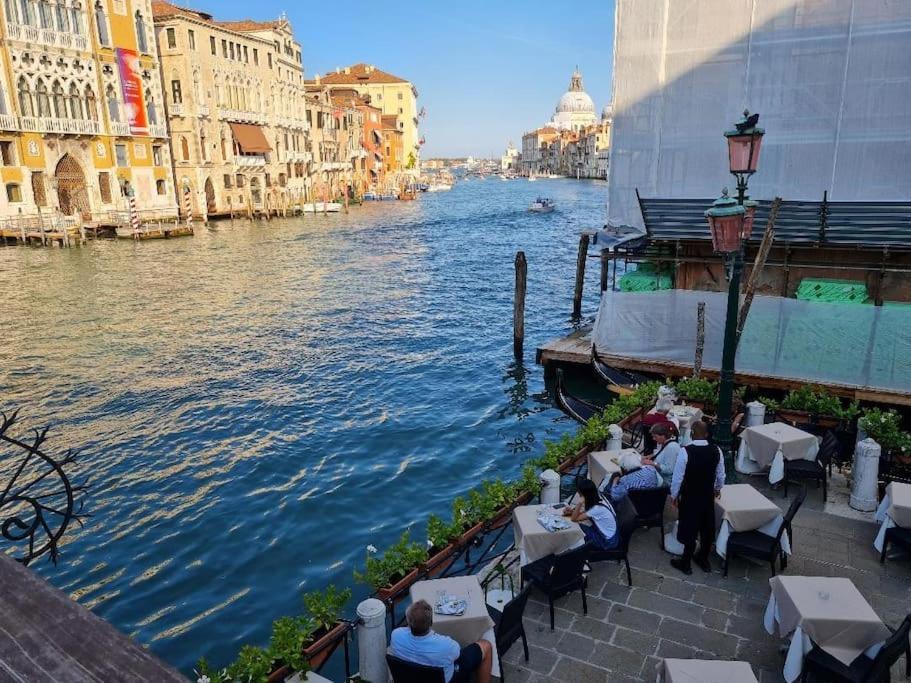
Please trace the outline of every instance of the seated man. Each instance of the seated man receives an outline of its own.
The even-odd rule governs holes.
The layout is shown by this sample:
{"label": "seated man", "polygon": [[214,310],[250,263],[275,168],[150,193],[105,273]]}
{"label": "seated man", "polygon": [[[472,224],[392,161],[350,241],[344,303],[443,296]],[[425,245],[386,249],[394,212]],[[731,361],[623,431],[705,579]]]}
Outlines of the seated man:
{"label": "seated man", "polygon": [[673,407],[673,401],[668,398],[662,398],[657,403],[653,413],[651,412],[642,417],[641,423],[643,430],[644,447],[643,450],[646,455],[651,455],[657,446],[652,438],[650,431],[653,426],[660,424],[667,426],[674,435],[678,432],[678,426],[667,415]]}
{"label": "seated man", "polygon": [[613,501],[618,501],[626,497],[631,489],[649,489],[663,486],[664,482],[657,468],[652,464],[643,464],[642,459],[638,454],[630,452],[623,452],[617,460],[622,472],[612,474],[601,490]]}
{"label": "seated man", "polygon": [[390,643],[391,654],[403,660],[427,666],[443,668],[446,683],[468,683],[476,672],[478,683],[490,683],[493,649],[490,642],[482,639],[463,648],[452,638],[432,631],[433,609],[426,600],[419,600],[411,605],[406,612],[407,627],[400,627],[393,630]]}

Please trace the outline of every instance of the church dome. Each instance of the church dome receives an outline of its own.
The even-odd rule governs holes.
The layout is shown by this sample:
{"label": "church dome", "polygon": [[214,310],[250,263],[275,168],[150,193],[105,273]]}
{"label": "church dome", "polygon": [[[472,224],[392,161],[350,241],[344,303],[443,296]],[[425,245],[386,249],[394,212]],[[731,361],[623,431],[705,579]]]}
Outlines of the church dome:
{"label": "church dome", "polygon": [[583,91],[568,91],[562,95],[556,108],[556,113],[570,113],[574,112],[595,113],[595,108],[594,103],[589,95]]}

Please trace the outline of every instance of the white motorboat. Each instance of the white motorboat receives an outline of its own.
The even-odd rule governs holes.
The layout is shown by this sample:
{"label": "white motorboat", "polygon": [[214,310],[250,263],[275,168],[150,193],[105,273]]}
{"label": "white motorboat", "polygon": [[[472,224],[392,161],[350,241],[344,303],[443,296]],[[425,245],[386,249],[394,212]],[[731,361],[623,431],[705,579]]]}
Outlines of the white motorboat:
{"label": "white motorboat", "polygon": [[543,198],[539,197],[530,205],[529,210],[530,212],[541,213],[549,213],[555,211],[555,206],[550,198]]}
{"label": "white motorboat", "polygon": [[427,192],[431,192],[448,191],[452,189],[452,185],[447,183],[431,183],[427,189]]}
{"label": "white motorboat", "polygon": [[333,213],[341,211],[342,207],[342,203],[332,202],[316,202],[314,203],[305,203],[303,206],[304,213]]}

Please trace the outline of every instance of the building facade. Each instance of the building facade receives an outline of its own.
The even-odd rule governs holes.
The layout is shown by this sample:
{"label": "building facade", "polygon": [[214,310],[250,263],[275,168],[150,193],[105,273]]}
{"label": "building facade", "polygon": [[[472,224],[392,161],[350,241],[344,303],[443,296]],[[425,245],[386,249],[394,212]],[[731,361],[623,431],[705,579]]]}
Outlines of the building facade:
{"label": "building facade", "polygon": [[420,172],[420,150],[423,143],[419,130],[419,121],[420,113],[417,106],[418,91],[411,82],[381,70],[372,65],[360,63],[322,75],[317,75],[312,83],[327,86],[331,89],[353,89],[361,95],[369,96],[371,105],[381,109],[384,116],[397,116],[397,128],[401,131],[404,157],[404,165],[407,170],[416,174]]}
{"label": "building facade", "polygon": [[113,214],[128,210],[128,195],[134,195],[139,209],[147,218],[173,215],[176,206],[162,100],[162,90],[152,22],[152,10],[148,0],[96,0],[94,4],[65,0],[22,0],[5,2],[0,28],[6,49],[1,54],[3,91],[0,95],[0,172],[5,190],[0,195],[0,216],[11,218],[35,216],[69,216],[80,222],[114,222]]}
{"label": "building facade", "polygon": [[500,170],[506,172],[512,172],[514,173],[519,171],[519,152],[515,147],[511,140],[508,144],[504,154],[500,157]]}
{"label": "building facade", "polygon": [[167,97],[166,102],[176,183],[181,197],[188,193],[193,213],[199,215],[274,212],[290,209],[309,197],[308,168],[313,158],[306,148],[308,127],[305,117],[305,91],[300,45],[294,40],[290,25],[285,18],[270,22],[222,22],[205,13],[181,8],[166,2],[154,2],[154,18]]}

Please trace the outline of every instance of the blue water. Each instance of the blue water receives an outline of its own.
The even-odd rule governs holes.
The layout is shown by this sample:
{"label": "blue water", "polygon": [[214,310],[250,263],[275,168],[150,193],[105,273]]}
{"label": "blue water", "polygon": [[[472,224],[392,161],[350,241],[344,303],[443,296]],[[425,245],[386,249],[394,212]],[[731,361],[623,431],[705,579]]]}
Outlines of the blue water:
{"label": "blue water", "polygon": [[[2,342],[0,346],[0,409],[21,408],[24,426],[52,425],[50,447],[78,447],[84,455],[74,473],[91,476],[85,527],[70,530],[57,567],[42,559],[31,566],[45,578],[187,673],[201,654],[222,665],[246,642],[266,644],[272,619],[301,610],[300,593],[332,582],[349,586],[369,543],[383,548],[412,523],[419,539],[428,513],[448,511],[451,499],[485,477],[510,476],[527,457],[573,426],[552,406],[533,353],[537,344],[568,331],[578,232],[604,223],[606,184],[569,180],[507,181],[494,180],[461,182],[449,193],[426,194],[413,202],[371,203],[345,214],[256,222],[221,222],[189,238],[151,242],[99,241],[80,249],[0,248]],[[520,248],[529,261],[525,364],[516,366],[512,354],[513,259]],[[529,214],[525,208],[540,193],[554,197],[559,211],[550,215]],[[592,261],[587,282],[586,313],[593,313],[598,276]],[[367,589],[356,585],[350,611]]]}

